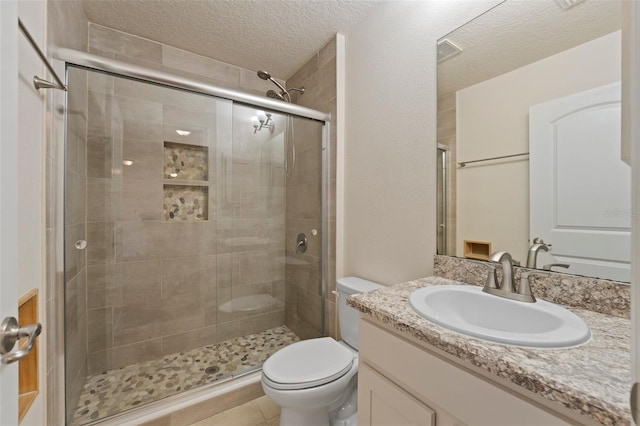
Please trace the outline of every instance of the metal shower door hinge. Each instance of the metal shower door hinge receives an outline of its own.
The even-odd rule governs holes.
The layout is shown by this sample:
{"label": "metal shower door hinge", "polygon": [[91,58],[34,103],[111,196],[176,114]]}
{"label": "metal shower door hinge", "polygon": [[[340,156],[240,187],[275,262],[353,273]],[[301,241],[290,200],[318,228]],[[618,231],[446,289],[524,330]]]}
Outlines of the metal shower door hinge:
{"label": "metal shower door hinge", "polygon": [[[10,364],[23,358],[32,350],[36,338],[40,335],[42,328],[41,324],[37,323],[26,326],[20,327],[15,317],[5,317],[0,326],[0,348],[1,362],[4,364]],[[21,349],[12,351],[17,341],[22,338],[29,338],[27,344]]]}

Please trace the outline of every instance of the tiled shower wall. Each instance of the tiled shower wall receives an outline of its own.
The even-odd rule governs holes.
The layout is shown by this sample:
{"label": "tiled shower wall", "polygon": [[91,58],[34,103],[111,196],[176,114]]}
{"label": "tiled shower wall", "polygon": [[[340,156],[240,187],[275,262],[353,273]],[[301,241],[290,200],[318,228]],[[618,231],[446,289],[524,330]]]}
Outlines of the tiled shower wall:
{"label": "tiled shower wall", "polygon": [[[281,325],[284,321],[284,265],[276,259],[284,255],[284,193],[282,173],[282,138],[273,138],[269,132],[254,134],[249,118],[252,112],[229,102],[90,72],[87,140],[87,290],[88,370],[90,374],[221,341]],[[183,163],[175,143],[207,148],[205,156],[198,156],[206,172],[191,180],[181,175],[172,180],[167,174],[167,164]],[[168,192],[179,203],[187,201],[194,188],[200,188],[206,216],[176,214],[175,219],[166,215]],[[257,309],[245,310],[240,297],[257,295],[262,303]],[[175,130],[190,129],[191,135],[181,137]],[[188,191],[177,197],[173,194],[187,187]]]}
{"label": "tiled shower wall", "polygon": [[[287,264],[286,297],[286,324],[301,337],[315,337],[322,333],[321,297],[321,238],[310,235],[310,230],[321,226],[321,208],[318,195],[321,190],[321,141],[312,137],[305,137],[296,129],[296,145],[297,161],[287,181],[287,218],[286,240],[287,255],[301,260],[306,263],[297,263]],[[327,279],[328,287],[325,303],[325,326],[327,335],[337,337],[335,318],[335,297],[330,291],[335,290],[336,250],[336,123],[336,37],[314,55],[307,63],[287,81],[287,87],[305,87],[305,93],[292,92],[292,101],[299,105],[330,113],[332,117],[329,146],[328,221],[325,226],[328,237]],[[295,252],[296,236],[302,231],[309,237],[310,247],[306,254],[299,254]]]}
{"label": "tiled shower wall", "polygon": [[[258,79],[254,70],[247,70],[158,43],[97,25],[89,24],[89,52],[169,72],[260,95],[273,88],[271,83]],[[329,192],[329,221],[326,227],[328,234],[328,273],[327,280],[329,287],[325,309],[326,332],[335,337],[335,300],[330,291],[335,289],[335,247],[336,127],[336,44],[335,37],[308,61],[286,84],[290,87],[304,85],[307,89],[306,93],[300,96],[295,92],[291,94],[295,103],[331,113],[333,118],[330,137]],[[309,226],[304,226],[312,246],[306,255],[314,267],[306,271],[298,265],[287,265],[288,290],[287,295],[287,324],[303,337],[317,336],[322,330],[318,309],[306,307],[307,301],[319,307],[320,286],[320,238],[312,238],[309,234]],[[320,222],[320,207],[315,218],[303,218],[293,211],[292,191],[301,182],[296,175],[287,186],[287,223],[293,224],[297,220]],[[297,234],[298,224],[289,226],[286,231],[287,255],[295,254],[295,238]],[[296,137],[298,154],[305,150],[305,139]],[[308,175],[318,176],[314,184],[314,192],[320,189],[320,174],[312,170]],[[313,184],[307,180],[304,185]],[[297,289],[301,289],[299,298]]]}
{"label": "tiled shower wall", "polygon": [[[223,194],[217,193],[221,187],[228,192],[225,205],[209,206],[209,221],[198,223],[171,223],[171,233],[160,224],[141,218],[143,224],[98,222],[90,225],[91,238],[104,239],[106,245],[97,249],[95,259],[90,249],[89,328],[100,332],[89,340],[89,371],[94,372],[188,348],[283,324],[282,301],[284,294],[284,266],[273,259],[284,256],[284,242],[272,238],[277,227],[284,228],[284,211],[280,220],[275,213],[260,223],[256,216],[258,207],[246,190],[239,190],[238,185],[247,185],[255,191],[259,188],[269,187],[271,208],[275,208],[274,198],[284,197],[284,179],[278,176],[277,161],[282,174],[282,158],[267,158],[259,150],[252,153],[248,143],[239,145],[245,152],[217,152],[225,157],[225,180],[209,186],[209,197],[211,202],[217,197],[222,204]],[[97,25],[89,24],[89,52],[240,90],[263,94],[272,85],[257,78],[254,72]],[[125,203],[118,207],[124,216],[151,213],[150,206],[162,206],[162,186],[152,184],[154,177],[145,174],[136,176],[142,185],[126,186],[127,178],[121,179],[125,184],[116,190],[113,184],[104,185],[104,176],[114,164],[100,164],[99,157],[109,158],[118,153],[108,150],[109,135],[94,134],[89,155],[90,193],[120,190],[124,200],[139,200],[136,206]],[[153,125],[163,121],[170,105],[161,99],[141,103],[127,98],[125,105],[138,120],[139,130],[123,141],[122,149],[147,158],[149,145],[141,141],[153,136]],[[232,298],[252,294],[270,294],[272,305],[253,316],[223,312],[216,308]],[[137,93],[122,82],[114,84],[102,78],[90,83],[92,106],[107,111],[101,92],[112,90],[108,95],[129,97]],[[154,253],[127,257],[118,239],[123,237],[127,248],[136,243],[126,238],[153,238]],[[156,304],[152,309],[117,307],[125,300],[130,302],[142,299]],[[97,200],[89,201],[90,215],[98,214],[105,206],[93,205]],[[213,167],[215,150],[210,149],[211,178],[222,172]],[[166,335],[163,339],[153,333],[167,323]],[[97,258],[103,255],[113,260],[114,264],[105,264]],[[241,131],[234,127],[234,137],[245,133],[246,118]],[[160,151],[155,151],[152,161],[159,161]],[[196,115],[195,108],[180,117]],[[267,185],[263,179],[268,171],[270,180]],[[253,128],[248,125],[246,135],[252,135]],[[262,132],[254,136],[264,138],[267,133]],[[152,166],[147,164],[146,171],[151,174]],[[185,281],[190,281],[190,286],[178,285]],[[151,321],[150,315],[158,316],[157,321]],[[193,297],[196,293],[200,296],[197,303]],[[213,125],[202,122],[200,126]]]}

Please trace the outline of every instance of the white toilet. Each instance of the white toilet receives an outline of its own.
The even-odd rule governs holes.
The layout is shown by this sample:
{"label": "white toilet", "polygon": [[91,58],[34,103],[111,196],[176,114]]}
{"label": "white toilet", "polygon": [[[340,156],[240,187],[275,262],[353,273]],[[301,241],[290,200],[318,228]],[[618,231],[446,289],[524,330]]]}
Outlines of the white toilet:
{"label": "white toilet", "polygon": [[358,311],[346,305],[346,299],[350,295],[382,288],[384,286],[356,277],[345,277],[337,280],[337,289],[339,293],[338,312],[340,331],[343,341],[338,342],[330,337],[317,338],[295,343],[280,350],[267,359],[263,366],[262,385],[265,394],[281,407],[280,426],[355,426],[357,413],[358,329]]}

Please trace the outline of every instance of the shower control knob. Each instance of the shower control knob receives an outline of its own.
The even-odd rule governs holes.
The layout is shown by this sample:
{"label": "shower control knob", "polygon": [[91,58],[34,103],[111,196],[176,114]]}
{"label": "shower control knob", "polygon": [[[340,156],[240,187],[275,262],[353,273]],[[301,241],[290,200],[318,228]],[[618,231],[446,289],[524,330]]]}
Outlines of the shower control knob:
{"label": "shower control knob", "polygon": [[299,253],[305,253],[307,249],[308,241],[307,236],[303,233],[299,233],[297,236],[296,252]]}

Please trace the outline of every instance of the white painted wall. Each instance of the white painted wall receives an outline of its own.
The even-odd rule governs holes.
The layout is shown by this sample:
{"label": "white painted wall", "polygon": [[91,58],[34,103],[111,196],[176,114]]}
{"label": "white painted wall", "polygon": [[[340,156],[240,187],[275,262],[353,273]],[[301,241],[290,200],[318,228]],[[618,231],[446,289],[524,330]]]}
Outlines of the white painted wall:
{"label": "white painted wall", "polygon": [[[529,106],[618,81],[621,77],[621,33],[619,31],[462,90],[457,92],[457,147],[458,161],[529,152]],[[492,251],[506,250],[522,263],[526,262],[529,233],[529,163],[527,157],[519,157],[506,161],[473,164],[457,169],[457,238],[458,256],[462,256],[463,240],[475,240],[492,241]]]}
{"label": "white painted wall", "polygon": [[[18,86],[18,214],[17,230],[18,234],[17,253],[18,279],[18,298],[33,289],[38,289],[38,319],[44,324],[46,316],[45,310],[44,247],[44,140],[45,94],[36,90],[31,82],[34,75],[45,78],[43,63],[22,35],[19,35],[18,56],[19,81]],[[40,337],[38,366],[39,382],[39,393],[20,425],[45,425],[46,373],[46,340]],[[45,47],[45,3],[38,1],[18,1],[18,15],[40,47]]]}
{"label": "white painted wall", "polygon": [[432,274],[436,243],[435,213],[436,187],[436,40],[500,1],[395,1],[386,3],[356,29],[347,34],[345,143],[344,148],[344,197],[337,200],[339,212],[344,210],[344,232],[337,236],[344,248],[344,263],[337,276],[357,275],[388,285]]}

